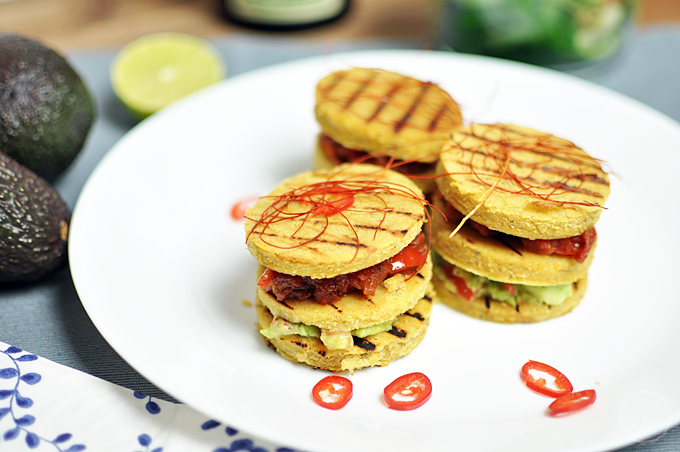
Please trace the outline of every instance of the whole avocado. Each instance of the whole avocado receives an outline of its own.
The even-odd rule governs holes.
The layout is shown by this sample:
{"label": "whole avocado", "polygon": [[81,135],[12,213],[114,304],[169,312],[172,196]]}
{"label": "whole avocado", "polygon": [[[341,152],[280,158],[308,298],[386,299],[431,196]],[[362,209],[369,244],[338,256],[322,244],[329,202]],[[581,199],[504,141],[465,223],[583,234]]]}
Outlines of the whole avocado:
{"label": "whole avocado", "polygon": [[34,281],[64,265],[67,260],[67,242],[70,218],[70,209],[56,191],[43,179],[0,151],[0,284]]}
{"label": "whole avocado", "polygon": [[82,80],[63,57],[54,51],[35,41],[18,35],[0,33],[0,150],[50,182],[68,167],[81,150],[95,117],[95,108],[92,98]]}

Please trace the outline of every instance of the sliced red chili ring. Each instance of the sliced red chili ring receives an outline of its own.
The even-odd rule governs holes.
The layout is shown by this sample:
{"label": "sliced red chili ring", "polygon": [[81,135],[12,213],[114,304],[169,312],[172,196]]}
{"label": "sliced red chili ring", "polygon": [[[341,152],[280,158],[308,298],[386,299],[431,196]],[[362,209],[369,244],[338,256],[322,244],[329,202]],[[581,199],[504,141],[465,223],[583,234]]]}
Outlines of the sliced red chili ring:
{"label": "sliced red chili ring", "polygon": [[[523,365],[520,374],[521,378],[530,389],[545,395],[556,398],[569,393],[573,392],[573,386],[566,376],[556,369],[546,364],[531,360]],[[536,378],[529,373],[533,370],[546,373],[553,377],[557,389],[549,388],[546,381],[543,377]]]}
{"label": "sliced red chili ring", "polygon": [[236,221],[240,221],[244,220],[246,211],[251,207],[255,205],[260,198],[254,196],[252,197],[245,198],[239,201],[232,207],[231,212],[231,218]]}
{"label": "sliced red chili ring", "polygon": [[432,391],[432,386],[428,377],[419,371],[401,376],[384,388],[384,398],[389,408],[401,411],[413,410],[421,406],[430,399]]}
{"label": "sliced red chili ring", "polygon": [[584,390],[563,395],[555,399],[548,407],[549,414],[554,416],[557,415],[570,413],[584,408],[594,403],[596,399],[596,391],[591,389],[589,390]]}
{"label": "sliced red chili ring", "polygon": [[335,410],[339,409],[345,406],[353,396],[353,386],[350,380],[341,376],[332,375],[322,379],[312,388],[312,396],[316,403],[325,408]]}
{"label": "sliced red chili ring", "polygon": [[427,258],[427,250],[422,247],[428,245],[421,243],[425,240],[421,240],[419,235],[411,244],[403,249],[396,255],[389,259],[391,266],[392,272],[402,272],[408,269],[418,268],[424,264]]}
{"label": "sliced red chili ring", "polygon": [[350,194],[335,200],[331,201],[326,201],[316,209],[312,216],[324,215],[328,217],[339,213],[351,207],[354,203],[354,194]]}
{"label": "sliced red chili ring", "polygon": [[472,300],[476,292],[469,287],[465,279],[455,274],[454,271],[455,267],[447,262],[444,262],[443,267],[445,273],[448,279],[455,285],[458,295],[468,301]]}
{"label": "sliced red chili ring", "polygon": [[261,275],[258,280],[257,285],[265,289],[271,284],[272,279],[274,275],[273,271],[269,269],[265,269],[263,273]]}

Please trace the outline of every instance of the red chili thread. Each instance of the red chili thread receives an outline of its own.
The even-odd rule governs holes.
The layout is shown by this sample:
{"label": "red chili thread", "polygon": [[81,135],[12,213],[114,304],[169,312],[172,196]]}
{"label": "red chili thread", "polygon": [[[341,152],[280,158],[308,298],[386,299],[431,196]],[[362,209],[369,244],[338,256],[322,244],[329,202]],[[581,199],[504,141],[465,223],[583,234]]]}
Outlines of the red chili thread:
{"label": "red chili thread", "polygon": [[[525,135],[516,130],[511,132],[537,140],[525,145],[513,143],[507,135],[498,142],[475,133],[473,125],[469,134],[467,132],[462,140],[455,141],[461,152],[470,152],[471,156],[468,165],[470,169],[469,173],[454,173],[462,175],[473,175],[480,184],[491,187],[492,185],[482,177],[492,177],[504,180],[512,180],[518,188],[516,190],[500,187],[495,188],[507,193],[532,196],[544,201],[558,202],[564,204],[578,205],[605,208],[601,205],[586,201],[555,201],[554,197],[571,192],[584,192],[590,196],[601,197],[599,193],[590,192],[582,187],[585,180],[606,184],[608,183],[597,174],[586,173],[584,167],[589,167],[597,172],[604,172],[601,168],[599,160],[589,156],[572,143],[547,133],[540,137]],[[539,170],[563,176],[559,181],[544,184],[532,183],[534,172]],[[519,150],[545,156],[545,159],[534,162],[521,161],[516,155]],[[469,137],[473,137],[481,141],[480,145],[469,149],[462,149],[462,143]],[[475,169],[473,160],[476,154],[484,159],[484,168],[487,172],[480,172]],[[552,166],[557,159],[575,164],[576,169],[562,168]],[[521,177],[511,170],[511,165],[530,169],[530,174]],[[510,131],[508,127],[498,125],[494,127],[505,132]],[[545,195],[535,191],[550,189]],[[568,183],[573,180],[577,181],[576,186]],[[555,140],[561,141],[565,144],[559,145]]]}

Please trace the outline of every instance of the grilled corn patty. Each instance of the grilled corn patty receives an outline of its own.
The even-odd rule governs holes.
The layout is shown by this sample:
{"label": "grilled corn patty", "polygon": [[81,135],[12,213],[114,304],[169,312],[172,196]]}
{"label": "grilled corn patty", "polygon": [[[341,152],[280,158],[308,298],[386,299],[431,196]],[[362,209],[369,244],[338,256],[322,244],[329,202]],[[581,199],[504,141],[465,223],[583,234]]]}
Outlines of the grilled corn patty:
{"label": "grilled corn patty", "polygon": [[550,305],[543,303],[527,302],[519,303],[515,306],[488,297],[475,299],[468,301],[447,289],[444,281],[435,273],[432,281],[435,288],[437,301],[471,317],[492,322],[509,324],[516,323],[535,323],[559,317],[572,311],[581,301],[587,288],[587,276],[573,283],[573,295],[558,305]]}
{"label": "grilled corn patty", "polygon": [[[379,263],[395,255],[410,243],[420,232],[426,217],[422,199],[422,193],[415,184],[403,175],[373,165],[357,164],[347,164],[325,171],[307,172],[284,181],[246,213],[245,229],[248,249],[261,265],[281,273],[319,278],[328,278],[366,268]],[[271,221],[265,216],[278,206],[274,204],[295,189],[309,187],[313,184],[323,184],[330,181],[351,183],[359,187],[350,208],[333,215],[304,215],[310,208],[310,203],[293,201],[284,208],[284,212]],[[384,190],[373,194],[362,193],[361,189],[375,183],[381,184]],[[335,199],[329,195],[328,200]]]}
{"label": "grilled corn patty", "polygon": [[435,162],[444,140],[449,138],[451,132],[463,123],[459,107],[449,94],[434,83],[424,82],[392,72],[377,69],[353,68],[348,70],[335,72],[325,77],[317,83],[315,114],[323,132],[336,142],[348,148],[361,150],[377,156],[393,156],[399,160],[418,160],[424,162]]}
{"label": "grilled corn patty", "polygon": [[[438,174],[448,175],[437,179],[437,184],[445,199],[465,215],[482,205],[471,218],[490,229],[514,236],[530,239],[555,239],[578,236],[595,225],[610,191],[608,175],[597,161],[571,142],[547,133],[514,125],[495,124],[491,125],[473,125],[460,129],[444,146],[437,169]],[[486,195],[495,183],[491,195],[485,200]]]}
{"label": "grilled corn patty", "polygon": [[[346,350],[328,350],[319,338],[299,336],[295,334],[271,339],[263,337],[266,342],[284,358],[297,363],[304,363],[314,367],[336,372],[347,370],[351,372],[357,369],[374,366],[384,366],[397,359],[409,354],[418,346],[425,336],[430,319],[432,303],[432,293],[428,294],[417,302],[415,306],[398,316],[392,326],[391,330],[362,338],[354,337],[354,346]],[[265,327],[272,322],[273,316],[267,307],[262,305],[259,292],[255,302],[260,326]]]}

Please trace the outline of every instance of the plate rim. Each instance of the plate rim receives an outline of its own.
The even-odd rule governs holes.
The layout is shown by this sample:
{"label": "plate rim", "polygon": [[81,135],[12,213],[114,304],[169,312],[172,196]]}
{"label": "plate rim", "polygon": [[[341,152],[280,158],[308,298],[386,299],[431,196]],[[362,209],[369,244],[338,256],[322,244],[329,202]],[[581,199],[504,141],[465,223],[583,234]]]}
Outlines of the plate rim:
{"label": "plate rim", "polygon": [[[109,159],[126,146],[128,141],[135,140],[138,134],[143,134],[155,124],[163,122],[165,118],[175,115],[189,104],[195,103],[202,96],[209,96],[213,91],[221,89],[225,85],[230,86],[242,80],[249,80],[254,76],[264,76],[284,69],[288,70],[321,62],[326,56],[312,56],[260,68],[239,74],[199,93],[182,100],[137,125],[132,129],[112,147],[97,165],[83,187],[73,210],[73,222],[76,226],[75,230],[78,231],[81,215],[79,207],[82,193],[89,193],[90,186],[98,175],[106,166]],[[669,125],[677,128],[678,124],[674,119],[643,103],[608,88],[600,86],[574,76],[545,68],[541,68],[520,63],[472,55],[451,54],[446,52],[432,51],[426,51],[438,54],[437,58],[452,58],[464,61],[482,62],[486,64],[509,66],[542,74],[549,74],[557,79],[564,80],[581,85],[587,89],[594,89],[624,100],[647,114],[655,116],[657,120],[667,121]],[[411,56],[424,51],[418,50],[367,50],[363,51],[342,52],[334,55],[335,58],[354,59],[357,55],[363,58],[378,54],[382,55],[389,54],[393,57],[402,55]],[[90,315],[91,305],[80,296],[79,282],[77,272],[72,272],[74,284],[85,309],[95,325],[100,328],[97,321]],[[116,351],[140,373],[146,377],[146,373],[139,372],[139,366],[135,362],[131,362],[111,341],[108,334],[102,331],[102,335]],[[69,260],[73,259],[72,243],[69,239]],[[254,436],[262,436],[252,431],[249,426],[242,428]],[[663,432],[663,428],[642,439],[651,437]],[[671,428],[680,422],[680,413],[676,413],[677,418]],[[632,443],[628,442],[612,445],[616,447],[622,447]],[[151,380],[155,384],[166,391],[165,386]],[[240,421],[229,420],[233,425],[240,425]],[[272,440],[285,444],[280,437]],[[167,392],[174,397],[173,393]]]}

